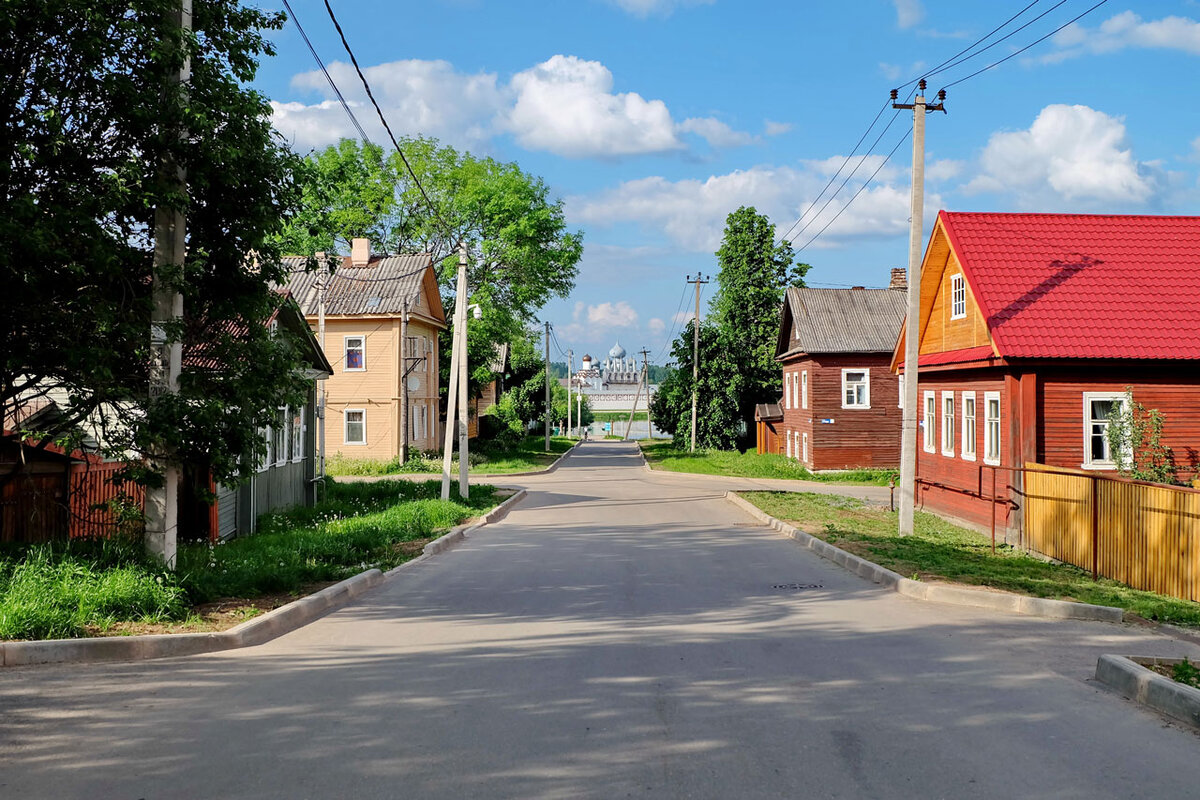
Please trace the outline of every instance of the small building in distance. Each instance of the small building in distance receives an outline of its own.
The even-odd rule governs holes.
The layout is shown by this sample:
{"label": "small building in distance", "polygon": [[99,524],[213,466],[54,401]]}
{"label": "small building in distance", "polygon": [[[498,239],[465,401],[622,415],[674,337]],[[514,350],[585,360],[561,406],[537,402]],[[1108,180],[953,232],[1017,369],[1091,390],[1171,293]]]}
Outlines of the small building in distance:
{"label": "small building in distance", "polygon": [[775,358],[782,366],[782,402],[763,405],[757,409],[759,452],[776,452],[798,460],[811,470],[898,466],[901,426],[899,381],[890,369],[893,348],[903,319],[906,297],[905,269],[892,270],[891,289],[833,289],[792,287],[786,291]]}
{"label": "small building in distance", "polygon": [[[599,364],[589,355],[583,355],[581,368],[572,377],[571,386],[579,391],[586,398],[590,409],[594,411],[628,411],[633,409],[636,399],[638,410],[646,410],[650,399],[657,391],[658,385],[642,386],[642,371],[638,366],[635,358],[628,356],[624,348],[617,342],[609,352],[609,357]],[[639,388],[643,389],[639,400]]]}

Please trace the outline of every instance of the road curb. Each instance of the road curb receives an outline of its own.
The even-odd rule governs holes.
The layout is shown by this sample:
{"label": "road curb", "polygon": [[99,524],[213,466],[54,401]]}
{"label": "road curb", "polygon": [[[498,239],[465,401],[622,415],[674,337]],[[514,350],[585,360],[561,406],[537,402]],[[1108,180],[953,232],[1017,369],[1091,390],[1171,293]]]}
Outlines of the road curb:
{"label": "road curb", "polygon": [[1149,669],[1145,665],[1172,665],[1180,663],[1183,659],[1124,656],[1105,654],[1098,659],[1095,675],[1097,679],[1128,698],[1196,728],[1200,728],[1200,690],[1177,682]]}
{"label": "road curb", "polygon": [[459,526],[426,545],[421,556],[384,573],[377,569],[371,569],[347,579],[222,632],[186,634],[156,634],[135,636],[7,642],[0,642],[0,667],[28,666],[57,663],[91,663],[148,660],[199,654],[259,645],[304,626],[351,601],[400,571],[447,549],[466,537],[467,533],[503,518],[528,493],[521,489],[474,524]]}
{"label": "road curb", "polygon": [[771,516],[731,491],[725,494],[726,500],[820,556],[834,562],[863,577],[905,596],[924,601],[979,608],[1038,617],[1120,623],[1124,618],[1124,609],[1059,600],[1039,598],[940,584],[931,584],[906,578],[895,572],[846,551]]}

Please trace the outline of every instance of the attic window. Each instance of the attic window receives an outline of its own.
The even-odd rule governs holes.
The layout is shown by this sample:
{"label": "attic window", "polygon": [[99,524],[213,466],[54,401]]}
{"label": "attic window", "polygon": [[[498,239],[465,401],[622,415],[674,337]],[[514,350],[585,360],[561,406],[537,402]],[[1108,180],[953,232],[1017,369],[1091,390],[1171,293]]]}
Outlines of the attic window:
{"label": "attic window", "polygon": [[956,274],[951,277],[951,319],[960,319],[965,318],[966,314],[965,281],[962,274]]}
{"label": "attic window", "polygon": [[366,306],[368,309],[377,308],[381,305],[382,297],[369,297],[366,302]]}

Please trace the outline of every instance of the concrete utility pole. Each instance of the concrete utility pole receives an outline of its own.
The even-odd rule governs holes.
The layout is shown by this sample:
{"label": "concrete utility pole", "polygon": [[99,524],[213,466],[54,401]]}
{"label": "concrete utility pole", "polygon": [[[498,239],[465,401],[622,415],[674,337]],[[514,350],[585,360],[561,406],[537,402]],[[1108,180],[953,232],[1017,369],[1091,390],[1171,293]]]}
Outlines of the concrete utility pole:
{"label": "concrete utility pole", "polygon": [[460,435],[460,495],[467,499],[467,453],[464,446],[466,437],[465,422],[465,409],[456,408],[461,397],[465,397],[465,391],[461,391],[460,382],[465,382],[465,358],[467,295],[467,281],[466,277],[467,255],[465,242],[460,242],[456,298],[452,337],[452,356],[450,372],[450,384],[448,388],[442,475],[441,499],[449,499],[450,471],[456,423],[462,429]]}
{"label": "concrete utility pole", "polygon": [[922,231],[924,199],[925,115],[930,111],[944,111],[945,91],[939,91],[937,104],[926,104],[924,94],[927,82],[921,78],[913,104],[898,103],[898,90],[891,90],[892,108],[913,110],[913,146],[909,256],[907,291],[907,310],[905,334],[904,385],[900,487],[899,535],[905,536],[913,534],[914,525],[919,393],[919,351]]}
{"label": "concrete utility pole", "polygon": [[[153,259],[150,380],[148,390],[151,398],[178,393],[182,354],[181,343],[175,334],[168,334],[167,325],[180,323],[183,316],[183,294],[163,283],[163,272],[170,267],[182,267],[186,256],[185,217],[182,207],[159,205],[154,212],[154,248]],[[181,468],[173,459],[173,453],[156,452],[151,462],[164,473],[164,486],[147,488],[145,496],[145,526],[144,541],[149,552],[160,558],[168,569],[175,569],[177,552],[178,514]],[[181,198],[186,195],[186,172],[170,155],[163,155],[159,167],[159,187]],[[169,115],[173,118],[182,119],[182,105],[176,96],[191,79],[190,58],[185,55],[179,71],[167,77],[167,95],[177,106]],[[180,0],[180,5],[169,12],[169,25],[177,30],[180,42],[184,42],[192,27],[192,0]],[[171,42],[165,52],[176,53],[177,42]],[[185,132],[180,128],[176,133],[182,140]]]}
{"label": "concrete utility pole", "polygon": [[649,351],[644,348],[641,352],[643,356],[643,365],[645,376],[645,385],[647,401],[647,438],[652,441],[652,426],[651,395],[649,389],[649,361],[648,359]]}
{"label": "concrete utility pole", "polygon": [[544,424],[545,428],[545,452],[550,452],[550,424],[552,410],[551,405],[550,366],[550,325],[548,321],[544,323],[545,327],[545,420]]}
{"label": "concrete utility pole", "polygon": [[402,465],[407,463],[409,455],[410,434],[408,377],[409,371],[407,352],[408,344],[408,329],[409,315],[408,298],[403,301],[400,331],[399,357],[400,391],[399,396],[400,408],[399,419],[400,435],[399,460]]}
{"label": "concrete utility pole", "polygon": [[696,448],[697,406],[698,372],[699,319],[700,307],[700,286],[709,282],[707,278],[698,273],[693,280],[689,275],[686,281],[695,285],[695,313],[693,321],[694,333],[693,378],[693,384],[691,418],[690,452],[694,452]]}
{"label": "concrete utility pole", "polygon": [[[319,380],[317,417],[319,454],[318,459],[318,475],[322,480],[320,486],[324,485],[326,453],[326,445],[327,381]],[[326,275],[317,282],[318,300],[318,338],[322,352],[326,354],[326,318],[325,295],[326,283],[332,277],[325,261],[326,253],[320,252],[315,255],[326,271]]]}
{"label": "concrete utility pole", "polygon": [[573,349],[568,349],[567,356],[567,435],[571,436],[573,432],[572,422],[571,395],[573,353]]}
{"label": "concrete utility pole", "polygon": [[626,432],[624,438],[629,439],[634,419],[643,389],[645,386],[647,399],[647,415],[649,420],[648,366],[648,351],[644,348],[641,352],[643,356],[643,366],[639,380],[638,389],[633,406],[627,424]]}

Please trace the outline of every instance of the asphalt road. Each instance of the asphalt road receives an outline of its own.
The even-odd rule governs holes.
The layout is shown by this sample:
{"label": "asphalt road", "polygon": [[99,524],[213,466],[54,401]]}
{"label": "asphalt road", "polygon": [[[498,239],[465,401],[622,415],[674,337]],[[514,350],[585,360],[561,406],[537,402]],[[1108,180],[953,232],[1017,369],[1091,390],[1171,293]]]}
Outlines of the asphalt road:
{"label": "asphalt road", "polygon": [[579,448],[554,474],[520,480],[531,494],[506,520],[391,580],[354,604],[262,647],[183,659],[129,664],[0,670],[0,798],[63,798],[1184,798],[1200,796],[1200,737],[1105,690],[1090,679],[1098,656],[1105,652],[1200,656],[1200,649],[1138,627],[1042,620],[922,603],[878,589],[758,525],[721,498],[719,482],[646,473],[632,445],[597,441]]}

